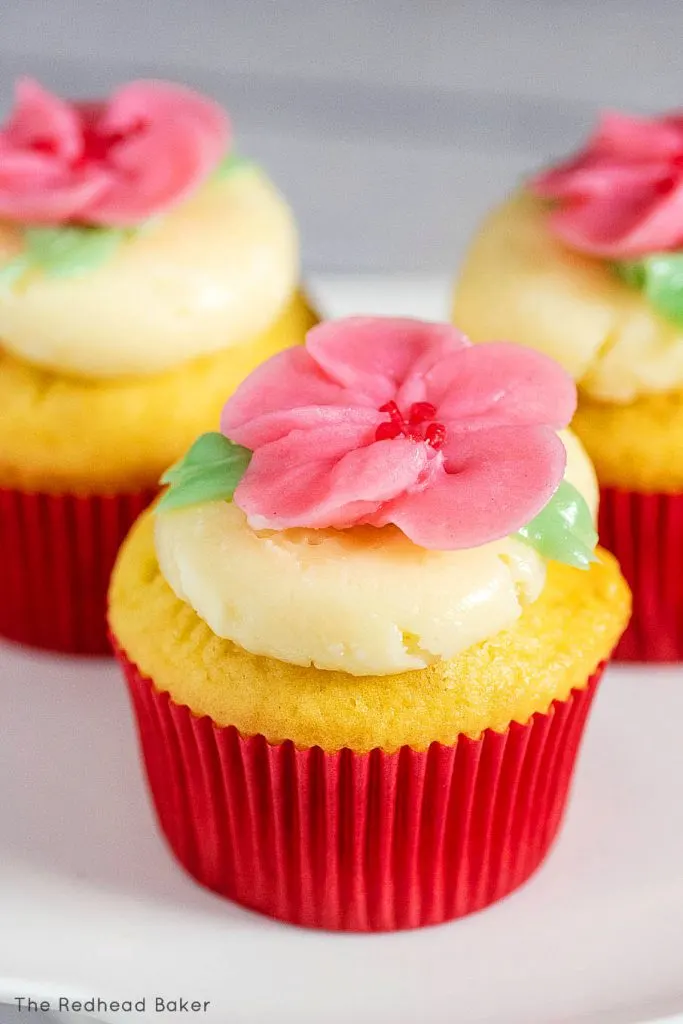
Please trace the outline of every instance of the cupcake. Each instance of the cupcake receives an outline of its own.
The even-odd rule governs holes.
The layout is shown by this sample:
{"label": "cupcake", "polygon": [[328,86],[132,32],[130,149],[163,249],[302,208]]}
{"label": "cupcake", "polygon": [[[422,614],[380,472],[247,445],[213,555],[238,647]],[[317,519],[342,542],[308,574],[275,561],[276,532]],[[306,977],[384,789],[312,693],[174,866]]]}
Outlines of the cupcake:
{"label": "cupcake", "polygon": [[613,113],[605,115],[583,151],[569,160],[538,175],[484,222],[466,258],[455,300],[455,318],[476,342],[502,332],[557,359],[578,381],[579,399],[573,426],[595,464],[601,491],[599,531],[602,543],[617,555],[634,595],[634,615],[615,656],[630,661],[681,661],[683,652],[683,470],[683,258],[683,116],[643,119]]}
{"label": "cupcake", "polygon": [[5,638],[55,650],[94,654],[108,651],[105,612],[107,582],[119,544],[137,515],[157,493],[160,472],[185,451],[197,434],[215,425],[226,396],[258,363],[302,339],[315,319],[298,288],[298,239],[290,210],[259,167],[240,158],[232,146],[229,119],[213,101],[178,85],[148,81],[131,82],[100,103],[70,103],[47,92],[31,80],[18,83],[14,108],[0,133],[0,631]]}
{"label": "cupcake", "polygon": [[439,923],[485,907],[520,885],[542,861],[560,824],[583,727],[601,672],[628,619],[630,594],[611,555],[595,550],[594,510],[598,491],[590,464],[578,440],[564,429],[575,409],[575,384],[551,359],[509,343],[473,346],[451,326],[403,319],[353,318],[316,326],[304,346],[276,355],[247,378],[224,407],[219,432],[204,434],[165,476],[168,488],[154,509],[144,512],[121,549],[111,582],[109,618],[114,644],[130,688],[148,779],[162,831],[180,862],[198,882],[248,907],[298,925],[339,930],[392,930]]}

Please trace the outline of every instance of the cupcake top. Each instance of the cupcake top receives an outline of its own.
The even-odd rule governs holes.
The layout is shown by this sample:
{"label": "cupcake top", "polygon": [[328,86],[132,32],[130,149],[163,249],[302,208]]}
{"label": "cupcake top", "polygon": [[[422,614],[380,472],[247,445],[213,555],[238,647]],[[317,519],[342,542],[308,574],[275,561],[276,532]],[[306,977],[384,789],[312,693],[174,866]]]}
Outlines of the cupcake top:
{"label": "cupcake top", "polygon": [[[489,337],[503,326],[519,339],[557,359],[576,378],[583,393],[602,402],[625,404],[641,398],[683,389],[683,117],[678,113],[650,119],[606,112],[582,151],[533,177],[522,191],[490,215],[475,239],[464,266],[455,305],[455,316],[476,341]],[[495,282],[495,300],[491,294],[491,282]]]}
{"label": "cupcake top", "polygon": [[[657,380],[674,388],[683,385],[683,196],[683,115],[676,113],[650,119],[606,111],[583,149],[569,159],[537,175],[531,182],[532,193],[550,203],[546,221],[552,233],[572,250],[603,262],[610,273],[643,298],[645,303],[680,334],[675,341],[676,352],[661,354],[668,340],[655,333],[647,347],[638,346],[637,332],[630,345],[622,343],[620,357],[635,364],[651,359],[659,361]],[[648,391],[648,369],[644,369],[638,391]]]}
{"label": "cupcake top", "polygon": [[405,319],[353,318],[319,325],[309,333],[305,347],[286,350],[258,368],[226,403],[219,433],[203,435],[163,480],[170,486],[158,506],[156,544],[159,567],[171,587],[213,630],[249,651],[287,662],[362,675],[395,674],[448,658],[514,624],[524,605],[537,599],[543,589],[548,558],[586,569],[594,556],[596,487],[591,466],[576,439],[563,431],[576,407],[575,385],[559,366],[538,352],[501,342],[472,346],[454,327]]}
{"label": "cupcake top", "polygon": [[15,105],[0,132],[0,339],[6,348],[22,358],[58,372],[104,378],[161,372],[182,362],[242,342],[261,332],[275,319],[294,290],[298,275],[298,245],[291,212],[264,175],[233,152],[229,118],[215,102],[179,85],[153,81],[131,82],[100,102],[71,103],[52,94],[26,78],[17,84]]}

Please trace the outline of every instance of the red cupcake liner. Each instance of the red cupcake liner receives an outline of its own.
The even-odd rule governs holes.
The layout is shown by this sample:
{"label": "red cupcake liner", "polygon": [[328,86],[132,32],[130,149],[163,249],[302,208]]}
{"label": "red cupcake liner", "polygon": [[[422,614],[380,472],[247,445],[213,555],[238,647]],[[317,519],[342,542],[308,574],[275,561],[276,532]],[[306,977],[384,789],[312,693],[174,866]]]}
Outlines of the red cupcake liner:
{"label": "red cupcake liner", "polygon": [[362,755],[348,749],[326,754],[321,748],[297,749],[291,741],[270,745],[263,736],[243,737],[235,727],[220,727],[160,693],[114,643],[132,695],[148,782],[161,828],[178,860],[196,880],[218,893],[261,913],[298,925],[334,930],[373,931],[404,929],[440,923],[479,910],[511,892],[531,875],[546,855],[560,824],[588,711],[604,666],[600,665],[584,690],[575,690],[566,701],[555,701],[547,714],[535,714],[527,725],[512,724],[504,734],[487,729],[477,741],[462,737],[453,747],[434,743],[423,753],[406,746],[391,755],[377,749]]}
{"label": "red cupcake liner", "polygon": [[121,494],[80,496],[68,494],[61,495],[0,489],[0,636],[18,643],[65,653],[97,655],[111,654],[106,625],[106,602],[109,579],[119,547],[136,518],[158,493],[156,488]]}
{"label": "red cupcake liner", "polygon": [[599,527],[600,543],[617,557],[624,575],[633,593],[633,614],[629,625],[614,653],[614,659],[631,662],[677,662],[683,660],[683,495],[646,493],[601,487],[600,498]]}

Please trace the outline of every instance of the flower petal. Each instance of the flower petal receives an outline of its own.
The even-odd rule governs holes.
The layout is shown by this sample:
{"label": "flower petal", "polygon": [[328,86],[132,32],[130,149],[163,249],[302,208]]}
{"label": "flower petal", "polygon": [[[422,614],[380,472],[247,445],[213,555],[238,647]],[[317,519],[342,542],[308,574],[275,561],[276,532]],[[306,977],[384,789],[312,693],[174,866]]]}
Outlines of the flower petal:
{"label": "flower petal", "polygon": [[0,216],[13,220],[50,225],[77,218],[86,204],[95,200],[109,185],[111,178],[102,167],[71,166],[83,155],[83,131],[78,111],[75,107],[43,89],[38,83],[30,79],[20,79],[16,89],[16,105],[6,125],[0,133]]}
{"label": "flower petal", "polygon": [[598,256],[621,259],[634,258],[654,252],[679,248],[683,242],[683,177],[666,196],[652,192],[641,194],[636,201],[630,201],[630,197],[614,195],[604,199],[561,210],[552,215],[551,222],[555,231],[566,243]]}
{"label": "flower petal", "polygon": [[82,152],[83,140],[79,116],[74,106],[46,90],[36,81],[26,76],[18,80],[15,91],[15,104],[9,119],[0,134],[10,149],[34,149],[50,155],[52,159],[64,163],[78,159]]}
{"label": "flower petal", "polygon": [[207,133],[215,136],[220,146],[217,159],[221,157],[229,141],[230,123],[226,113],[219,104],[187,87],[170,82],[150,79],[133,81],[118,89],[110,98],[103,113],[100,128],[105,133],[126,135],[133,129],[156,124],[167,124],[176,119],[191,121],[202,126]]}
{"label": "flower petal", "polygon": [[352,389],[354,394],[362,396],[377,407],[395,398],[400,386],[413,374],[423,374],[439,359],[469,344],[460,332],[450,325],[433,323],[406,318],[380,317],[350,317],[342,320],[327,321],[313,328],[307,336],[307,348],[314,360],[330,379],[341,387]]}
{"label": "flower petal", "polygon": [[112,146],[107,155],[107,164],[116,174],[116,179],[107,193],[88,207],[85,213],[89,221],[112,225],[136,224],[151,214],[160,212],[179,201],[199,184],[217,166],[227,147],[229,139],[229,120],[219,105],[185,88],[164,82],[138,81],[127,85],[114,94],[97,128],[104,135],[121,136],[121,141]]}
{"label": "flower petal", "polygon": [[628,195],[635,200],[646,190],[658,190],[669,174],[669,168],[660,162],[627,164],[616,164],[612,158],[599,156],[585,157],[581,156],[559,166],[541,173],[531,180],[530,187],[540,197],[558,200],[584,199],[588,198],[603,199],[616,196],[623,198]]}
{"label": "flower petal", "polygon": [[674,117],[655,119],[632,117],[616,112],[607,112],[602,117],[597,129],[581,152],[532,178],[531,185],[536,194],[550,198],[563,199],[591,196],[619,195],[625,190],[649,188],[662,181],[670,170],[670,160],[683,155],[683,135],[679,118]]}
{"label": "flower petal", "polygon": [[253,450],[287,435],[294,429],[312,428],[346,423],[375,428],[384,417],[363,398],[331,381],[312,359],[306,348],[297,346],[279,353],[258,367],[239,387],[224,407],[221,419],[221,431],[232,440]]}
{"label": "flower petal", "polygon": [[576,409],[576,387],[572,379],[554,360],[535,350],[503,342],[495,342],[468,347],[438,362],[426,377],[426,400],[437,407],[436,419],[447,424],[454,420],[458,429],[478,429],[517,424],[522,425],[544,424],[560,429],[568,424]]}
{"label": "flower petal", "polygon": [[365,427],[346,426],[312,431],[297,431],[257,450],[234,494],[234,501],[245,513],[253,529],[267,529],[347,527],[376,512],[381,505],[426,480],[440,465],[441,459],[426,445],[403,439],[372,442]]}
{"label": "flower petal", "polygon": [[673,115],[656,118],[641,117],[624,114],[618,111],[606,111],[602,115],[592,143],[596,149],[619,159],[627,158],[631,161],[660,162],[683,154],[683,138],[680,127],[680,117]]}
{"label": "flower petal", "polygon": [[46,225],[58,225],[70,220],[78,220],[84,208],[102,194],[109,186],[111,179],[105,170],[99,168],[73,174],[62,172],[60,168],[46,168],[18,153],[6,158],[0,151],[0,216],[9,220]]}
{"label": "flower petal", "polygon": [[450,433],[443,453],[445,457],[444,471],[438,474],[424,490],[402,495],[364,520],[378,526],[394,523],[415,543],[428,549],[447,550],[475,547],[509,535],[530,521],[547,504],[562,478],[566,462],[566,453],[560,438],[549,428],[534,426],[530,427],[498,427],[494,429]]}

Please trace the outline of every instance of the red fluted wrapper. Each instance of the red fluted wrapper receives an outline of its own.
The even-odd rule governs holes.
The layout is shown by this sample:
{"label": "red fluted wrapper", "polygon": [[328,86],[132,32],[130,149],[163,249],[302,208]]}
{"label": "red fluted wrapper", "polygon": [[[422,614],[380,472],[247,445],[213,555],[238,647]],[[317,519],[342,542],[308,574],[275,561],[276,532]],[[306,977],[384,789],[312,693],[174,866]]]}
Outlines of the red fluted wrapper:
{"label": "red fluted wrapper", "polygon": [[158,493],[155,489],[108,495],[61,495],[0,489],[0,636],[18,643],[65,653],[99,655],[111,653],[106,624],[106,598],[109,579],[119,547],[136,518]]}
{"label": "red fluted wrapper", "polygon": [[544,858],[560,824],[586,718],[603,668],[601,664],[585,689],[574,691],[568,700],[555,702],[547,714],[535,714],[527,725],[512,724],[504,734],[487,729],[478,741],[462,737],[453,747],[434,743],[423,753],[406,746],[389,755],[382,751],[325,753],[321,748],[297,749],[291,741],[271,745],[261,736],[245,738],[233,727],[218,727],[207,716],[199,718],[158,690],[114,644],[131,692],[148,780],[162,830],[178,860],[193,877],[207,887],[254,910],[297,925],[334,930],[373,931],[404,929],[440,923],[476,911],[508,894],[528,878]]}
{"label": "red fluted wrapper", "polygon": [[634,662],[677,662],[683,660],[683,495],[646,493],[601,487],[600,498],[599,529],[600,543],[617,557],[623,574],[633,592],[633,614],[629,625],[614,653],[615,660]]}

